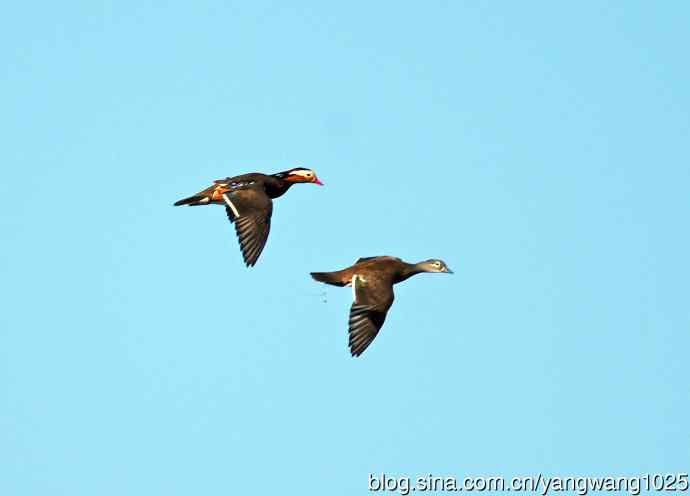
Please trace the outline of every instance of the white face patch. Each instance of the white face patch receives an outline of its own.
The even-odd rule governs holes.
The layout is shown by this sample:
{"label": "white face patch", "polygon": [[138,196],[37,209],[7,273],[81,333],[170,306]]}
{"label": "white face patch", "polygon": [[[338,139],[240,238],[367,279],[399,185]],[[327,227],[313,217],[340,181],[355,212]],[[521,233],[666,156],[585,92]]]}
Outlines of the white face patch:
{"label": "white face patch", "polygon": [[304,177],[308,179],[313,179],[314,175],[313,171],[309,170],[298,170],[290,173],[293,175]]}

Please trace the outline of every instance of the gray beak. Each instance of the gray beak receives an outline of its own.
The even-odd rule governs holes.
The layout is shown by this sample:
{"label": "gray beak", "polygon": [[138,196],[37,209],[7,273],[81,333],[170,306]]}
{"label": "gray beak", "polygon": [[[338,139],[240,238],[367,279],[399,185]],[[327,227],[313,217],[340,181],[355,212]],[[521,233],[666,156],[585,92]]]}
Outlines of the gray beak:
{"label": "gray beak", "polygon": [[444,271],[445,273],[454,274],[454,272],[447,267],[446,266]]}

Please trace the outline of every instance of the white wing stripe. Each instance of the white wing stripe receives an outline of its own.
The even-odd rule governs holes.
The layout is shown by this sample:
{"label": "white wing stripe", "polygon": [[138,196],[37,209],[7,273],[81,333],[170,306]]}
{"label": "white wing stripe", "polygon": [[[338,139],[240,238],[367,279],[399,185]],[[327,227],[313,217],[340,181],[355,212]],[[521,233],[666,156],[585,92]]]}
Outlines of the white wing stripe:
{"label": "white wing stripe", "polygon": [[235,217],[240,217],[240,215],[237,209],[234,204],[233,204],[225,192],[222,196],[223,196],[224,200],[231,210],[232,210]]}

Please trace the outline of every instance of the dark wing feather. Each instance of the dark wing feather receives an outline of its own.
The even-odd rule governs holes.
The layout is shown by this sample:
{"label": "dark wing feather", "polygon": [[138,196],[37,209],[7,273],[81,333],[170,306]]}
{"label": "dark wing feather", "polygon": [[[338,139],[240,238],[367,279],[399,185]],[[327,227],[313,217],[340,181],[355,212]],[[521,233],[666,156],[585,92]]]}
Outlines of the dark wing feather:
{"label": "dark wing feather", "polygon": [[388,311],[394,300],[392,281],[388,278],[365,276],[358,275],[353,280],[355,300],[351,306],[349,320],[349,345],[351,354],[356,357],[361,355],[376,337],[384,322]]}
{"label": "dark wing feather", "polygon": [[379,258],[379,256],[373,256],[371,257],[363,257],[356,260],[355,264],[374,259]]}
{"label": "dark wing feather", "polygon": [[353,304],[350,311],[349,326],[349,345],[351,354],[356,357],[362,354],[376,337],[386,318],[386,312],[380,312],[370,307],[362,305],[355,305]]}
{"label": "dark wing feather", "polygon": [[234,223],[243,257],[247,266],[254,266],[264,248],[269,235],[272,211],[272,202],[262,189],[255,188],[249,188],[227,193],[228,197],[239,214],[237,217],[230,207],[226,205],[226,213],[230,221]]}
{"label": "dark wing feather", "polygon": [[[224,179],[215,180],[213,185],[222,185],[232,191],[257,187],[261,180],[263,175],[256,173],[250,173],[233,177],[228,177]],[[211,189],[215,187],[216,186],[212,186]]]}
{"label": "dark wing feather", "polygon": [[377,259],[382,261],[385,260],[401,261],[401,259],[397,257],[387,256],[373,256],[369,257],[363,257],[358,259],[355,263],[355,265],[359,263],[373,260]]}

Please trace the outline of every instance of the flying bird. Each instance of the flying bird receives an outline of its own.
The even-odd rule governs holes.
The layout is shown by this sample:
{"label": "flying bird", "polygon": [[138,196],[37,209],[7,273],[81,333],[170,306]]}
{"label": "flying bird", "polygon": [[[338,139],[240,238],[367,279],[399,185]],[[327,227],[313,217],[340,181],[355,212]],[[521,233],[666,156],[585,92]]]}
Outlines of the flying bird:
{"label": "flying bird", "polygon": [[229,221],[234,224],[245,264],[249,267],[254,266],[265,246],[269,234],[273,207],[272,199],[282,196],[293,184],[304,183],[323,184],[312,170],[300,167],[270,175],[251,173],[214,181],[213,185],[190,197],[182,199],[174,203],[175,206],[185,205],[192,206],[215,204],[224,205]]}
{"label": "flying bird", "polygon": [[350,267],[334,272],[311,272],[312,278],[320,282],[341,287],[352,286],[353,300],[349,317],[349,346],[352,357],[360,356],[374,340],[384,323],[387,313],[394,301],[393,285],[402,282],[414,275],[425,272],[446,273],[453,273],[442,260],[432,259],[413,264],[407,263],[398,258],[389,256],[361,257]]}

